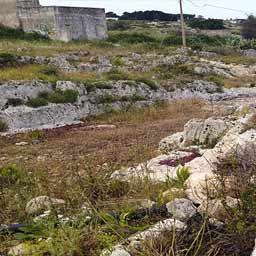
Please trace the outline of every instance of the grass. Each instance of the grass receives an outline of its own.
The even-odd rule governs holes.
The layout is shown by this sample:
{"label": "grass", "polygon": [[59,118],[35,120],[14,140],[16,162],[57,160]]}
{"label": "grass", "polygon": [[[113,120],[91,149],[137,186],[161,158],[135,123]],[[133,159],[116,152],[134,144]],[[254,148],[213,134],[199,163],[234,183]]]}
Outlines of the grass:
{"label": "grass", "polygon": [[19,80],[33,80],[37,79],[40,80],[54,84],[58,81],[61,80],[72,81],[78,83],[82,83],[87,80],[90,79],[94,79],[95,75],[91,73],[84,72],[66,73],[60,71],[53,67],[42,65],[30,64],[32,65],[28,65],[16,67],[8,67],[0,69],[0,81]]}
{"label": "grass", "polygon": [[43,36],[40,34],[35,32],[31,33],[26,33],[20,29],[13,29],[15,28],[6,27],[2,25],[0,25],[0,38],[2,39],[15,40],[19,39],[28,41],[41,40],[49,40],[44,36]]}
{"label": "grass", "polygon": [[[110,248],[121,240],[140,230],[144,230],[152,224],[167,217],[160,214],[147,214],[138,220],[133,219],[141,199],[150,199],[156,201],[159,206],[163,203],[162,192],[173,186],[184,187],[184,181],[170,180],[166,183],[154,184],[149,180],[135,180],[130,183],[111,180],[111,173],[121,167],[134,166],[158,155],[157,146],[162,138],[182,130],[185,123],[192,118],[207,118],[211,113],[206,109],[213,109],[203,102],[195,99],[174,102],[170,104],[160,103],[145,109],[128,108],[86,119],[84,125],[76,125],[42,132],[36,131],[9,137],[0,137],[0,206],[0,224],[23,223],[28,225],[19,235],[11,234],[0,235],[0,253],[4,254],[14,245],[25,242],[28,255],[79,255],[98,256],[104,248]],[[133,52],[170,54],[174,48],[180,45],[180,37],[137,33],[111,33],[110,41],[122,44],[116,47],[110,42],[77,42],[65,43],[49,41],[1,40],[0,48],[12,53],[19,54],[54,56],[56,54],[68,53],[74,50],[87,50],[93,55],[103,55],[109,57],[116,69],[102,76],[91,73],[72,73],[66,74],[55,68],[46,66],[30,65],[15,68],[11,66],[0,70],[0,80],[7,81],[11,79],[24,80],[40,79],[54,84],[58,80],[68,80],[83,84],[88,92],[100,89],[111,89],[111,83],[107,80],[128,80],[127,85],[134,86],[135,82],[142,82],[155,91],[160,80],[173,79],[174,83],[196,78],[193,74],[193,66],[177,65],[172,70],[164,67],[157,71],[144,73],[120,71],[124,64],[122,58],[117,56],[125,56]],[[183,255],[211,256],[216,255],[229,255],[233,252],[243,256],[240,244],[244,246],[243,251],[248,255],[254,239],[255,229],[253,225],[255,221],[255,188],[246,186],[248,179],[243,176],[242,182],[238,187],[242,200],[242,209],[231,209],[232,219],[228,224],[228,228],[223,230],[213,229],[206,217],[187,224],[189,228],[173,237],[174,233],[166,233],[157,240],[146,241],[140,254],[144,256]],[[41,195],[46,195],[56,198],[64,199],[66,203],[61,212],[66,217],[72,217],[72,223],[63,223],[56,217],[59,210],[55,208],[47,219],[35,225],[32,215],[26,214],[24,210],[26,204],[30,199]],[[77,94],[73,91],[56,91],[52,93],[42,93],[35,99],[30,100],[31,106],[37,107],[51,102],[60,103],[76,101]],[[203,78],[228,87],[236,87],[239,82],[211,76]],[[129,102],[145,99],[137,95],[130,97],[116,98],[112,96],[107,97],[101,102],[111,103],[117,100]],[[211,42],[206,38],[199,38],[198,42],[190,37],[188,42],[195,48],[214,44],[215,37]],[[88,222],[82,210],[85,203],[89,205],[93,212],[93,219]],[[114,128],[93,129],[92,126],[110,123]],[[226,165],[219,167],[220,171],[233,171],[230,166]],[[25,147],[18,147],[14,144],[21,141],[29,142]],[[248,124],[248,129],[255,127],[255,117]],[[246,169],[251,169],[255,165],[245,163]],[[249,84],[253,82],[248,78],[244,78],[242,85],[247,80]],[[0,130],[6,125],[0,121]],[[10,100],[13,105],[21,103]],[[177,196],[172,194],[168,198],[173,198]],[[25,48],[21,52],[16,49]],[[33,144],[37,139],[39,143]],[[237,245],[237,240],[242,241]]]}
{"label": "grass", "polygon": [[52,81],[50,82],[56,81],[56,75],[54,74],[46,74],[43,72],[47,69],[48,71],[48,66],[32,65],[25,65],[27,66],[13,67],[0,69],[0,79],[1,81],[18,80],[30,80],[39,79],[45,81]]}
{"label": "grass", "polygon": [[[131,184],[114,181],[110,178],[111,173],[122,166],[135,165],[156,155],[158,141],[171,133],[182,129],[184,123],[193,117],[204,117],[208,114],[202,109],[203,103],[195,100],[168,105],[163,105],[142,110],[136,109],[104,115],[87,120],[87,124],[114,124],[118,128],[107,130],[91,130],[66,128],[45,132],[43,136],[43,142],[39,144],[30,144],[23,148],[14,146],[16,140],[31,142],[31,136],[36,137],[41,136],[36,132],[32,136],[18,135],[9,139],[0,139],[0,154],[8,154],[8,158],[0,164],[0,173],[5,175],[0,175],[0,188],[4,195],[0,199],[0,203],[3,210],[0,214],[0,222],[6,224],[15,222],[32,224],[32,216],[27,215],[24,211],[24,207],[31,198],[41,195],[47,195],[65,200],[64,216],[77,216],[77,222],[71,225],[67,225],[56,222],[53,214],[47,222],[35,230],[30,225],[23,237],[18,240],[13,235],[1,237],[0,250],[4,252],[13,245],[21,242],[25,242],[29,250],[40,252],[50,251],[52,255],[66,255],[82,252],[86,255],[99,255],[102,249],[112,246],[121,239],[139,230],[143,230],[156,221],[161,219],[161,216],[150,216],[139,222],[134,222],[122,216],[119,222],[107,215],[110,211],[123,216],[132,216],[139,200],[147,198],[158,201],[160,192],[168,188],[167,184],[153,184],[148,180],[135,181]],[[90,202],[95,211],[96,217],[89,227],[85,222],[80,210],[85,202]],[[29,158],[15,160],[21,154]],[[37,242],[39,236],[44,238],[41,242]],[[52,237],[51,241],[46,243],[46,238]]]}
{"label": "grass", "polygon": [[[219,185],[214,187],[214,191],[211,191],[209,195],[216,194],[222,203],[226,218],[222,217],[223,225],[219,226],[215,226],[211,223],[207,213],[203,216],[198,215],[194,218],[187,220],[187,228],[182,231],[166,232],[159,237],[147,240],[135,254],[136,256],[143,255],[148,256],[159,255],[180,255],[185,256],[189,255],[196,256],[212,255],[227,256],[231,255],[240,256],[246,256],[251,255],[255,244],[255,224],[256,214],[255,195],[256,187],[255,182],[250,178],[255,175],[255,145],[250,145],[247,151],[238,153],[235,148],[232,154],[218,165],[216,172],[219,176]],[[227,203],[228,201],[227,196],[231,194],[235,199],[239,199],[239,204],[230,208]],[[226,183],[227,179],[231,177],[233,181],[232,188],[230,190],[230,183]]]}
{"label": "grass", "polygon": [[255,78],[256,78],[255,76],[243,76],[243,77],[231,79],[224,79],[224,87],[229,89],[230,88],[247,87],[254,87],[256,86],[256,82]]}
{"label": "grass", "polygon": [[8,129],[9,128],[7,123],[3,120],[0,119],[0,132],[6,132]]}
{"label": "grass", "polygon": [[26,105],[34,108],[38,108],[39,107],[48,105],[48,103],[64,104],[65,103],[74,103],[76,102],[78,97],[78,93],[76,90],[68,89],[63,91],[59,90],[56,90],[52,92],[43,92],[39,93],[38,97],[36,98],[29,99],[26,103]]}
{"label": "grass", "polygon": [[234,55],[230,54],[232,55],[224,56],[220,57],[220,59],[217,59],[227,64],[238,64],[251,65],[255,65],[256,63],[256,59],[254,58],[247,57],[245,56],[238,55]]}
{"label": "grass", "polygon": [[137,84],[133,82],[143,83],[148,86],[153,90],[157,90],[159,87],[156,82],[151,79],[149,75],[145,73],[143,74],[139,74],[136,72],[127,72],[117,69],[113,69],[105,74],[104,76],[105,80],[110,80],[117,81],[126,80],[132,86],[135,84]]}
{"label": "grass", "polygon": [[15,66],[16,62],[16,56],[12,54],[8,53],[0,53],[0,67],[13,66]]}

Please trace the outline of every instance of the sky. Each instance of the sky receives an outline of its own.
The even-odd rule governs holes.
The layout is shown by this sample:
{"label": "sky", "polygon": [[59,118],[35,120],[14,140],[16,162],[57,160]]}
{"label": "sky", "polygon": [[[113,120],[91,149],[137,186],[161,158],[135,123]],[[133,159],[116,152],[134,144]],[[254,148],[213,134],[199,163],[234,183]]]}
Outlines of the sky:
{"label": "sky", "polygon": [[[158,10],[163,11],[169,13],[179,13],[179,7],[178,0],[39,0],[42,5],[72,6],[93,7],[99,7],[104,8],[108,11],[112,11],[121,14],[125,11],[132,12],[132,11],[151,10]],[[207,18],[244,18],[250,14],[256,14],[256,0],[183,0],[184,6],[184,13],[194,14],[198,15],[202,15]],[[220,8],[213,7],[213,5],[220,7]]]}

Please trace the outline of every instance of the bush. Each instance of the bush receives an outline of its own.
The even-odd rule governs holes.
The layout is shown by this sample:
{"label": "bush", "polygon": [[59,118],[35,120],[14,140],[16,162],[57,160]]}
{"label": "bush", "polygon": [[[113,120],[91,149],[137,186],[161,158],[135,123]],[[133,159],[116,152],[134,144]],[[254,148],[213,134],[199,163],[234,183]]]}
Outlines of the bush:
{"label": "bush", "polygon": [[188,24],[191,28],[206,29],[211,30],[215,30],[224,29],[224,21],[220,19],[193,19],[189,21]]}
{"label": "bush", "polygon": [[[187,37],[187,45],[192,48],[194,49],[198,49],[200,50],[205,47],[213,47],[222,46],[226,44],[226,38],[221,37],[217,36],[212,36],[212,37],[205,35],[193,35]],[[178,46],[182,44],[182,39],[181,35],[173,35],[165,38],[162,42],[163,45],[168,46]]]}
{"label": "bush", "polygon": [[75,103],[77,101],[78,93],[77,91],[70,89],[68,89],[64,91],[58,90],[57,90],[49,95],[47,98],[49,102],[58,104],[63,103]]}
{"label": "bush", "polygon": [[4,121],[0,119],[0,132],[6,132],[8,129],[9,128],[7,123]]}
{"label": "bush", "polygon": [[12,98],[8,99],[7,105],[9,106],[13,106],[14,107],[19,106],[24,104],[23,100],[18,98]]}
{"label": "bush", "polygon": [[77,91],[70,89],[68,89],[64,91],[58,90],[55,91],[50,93],[51,92],[44,91],[39,93],[37,98],[31,99],[26,102],[26,105],[34,108],[38,108],[39,107],[48,105],[49,102],[58,104],[69,103],[74,103],[77,101],[78,93]]}
{"label": "bush", "polygon": [[0,26],[0,39],[12,39],[17,40],[19,39],[28,41],[35,40],[49,40],[49,38],[41,34],[34,32],[29,33],[25,33],[23,30],[19,29],[12,28],[1,25]]}
{"label": "bush", "polygon": [[36,97],[38,98],[30,99],[26,102],[27,107],[28,106],[34,108],[36,108],[48,105],[48,103],[47,99],[40,97]]}
{"label": "bush", "polygon": [[149,79],[142,77],[137,78],[135,80],[136,82],[140,82],[145,84],[149,86],[151,88],[149,89],[155,90],[159,89],[158,88],[157,84],[153,81]]}
{"label": "bush", "polygon": [[120,57],[115,57],[112,61],[111,63],[115,66],[123,66],[124,64],[124,60]]}
{"label": "bush", "polygon": [[144,42],[150,43],[159,42],[157,39],[151,36],[139,33],[135,33],[116,33],[110,34],[108,41],[112,42],[113,43],[124,43],[131,44],[146,43]]}
{"label": "bush", "polygon": [[131,78],[130,74],[125,72],[118,69],[112,69],[112,70],[106,73],[106,79],[111,80],[117,81],[122,80],[131,80]]}
{"label": "bush", "polygon": [[0,53],[0,67],[12,67],[16,65],[16,56],[12,54],[8,53]]}
{"label": "bush", "polygon": [[112,88],[111,84],[110,84],[103,80],[87,80],[83,83],[86,88],[88,92],[91,92],[97,89],[110,89]]}
{"label": "bush", "polygon": [[130,27],[129,23],[125,21],[109,21],[107,22],[108,30],[111,30],[109,31],[113,30],[112,31],[117,30],[121,31],[128,30]]}
{"label": "bush", "polygon": [[58,76],[58,71],[56,67],[50,66],[46,66],[38,73],[44,74],[42,75],[53,76]]}
{"label": "bush", "polygon": [[0,184],[10,185],[14,184],[20,180],[24,175],[24,171],[16,166],[17,165],[12,165],[0,169]]}
{"label": "bush", "polygon": [[242,26],[242,36],[246,39],[255,39],[256,37],[256,17],[255,17],[251,15],[252,16],[249,16],[247,20]]}

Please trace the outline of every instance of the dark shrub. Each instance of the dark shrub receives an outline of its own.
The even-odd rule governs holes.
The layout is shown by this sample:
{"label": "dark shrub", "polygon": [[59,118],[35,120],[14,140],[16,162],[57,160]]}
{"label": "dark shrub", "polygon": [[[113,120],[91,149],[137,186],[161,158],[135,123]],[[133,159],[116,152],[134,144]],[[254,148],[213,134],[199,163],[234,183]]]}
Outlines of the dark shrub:
{"label": "dark shrub", "polygon": [[112,70],[106,73],[106,78],[109,80],[119,81],[120,80],[131,80],[131,76],[130,74],[125,72],[118,69],[112,69]]}
{"label": "dark shrub", "polygon": [[87,80],[82,84],[84,84],[88,92],[91,92],[97,89],[110,89],[112,88],[111,84],[110,84],[103,80]]}
{"label": "dark shrub", "polygon": [[77,91],[70,89],[64,91],[58,90],[57,90],[49,95],[48,97],[48,101],[52,103],[60,104],[61,103],[73,103],[77,101],[78,93]]}
{"label": "dark shrub", "polygon": [[23,100],[18,98],[12,98],[8,99],[7,105],[9,106],[13,106],[14,107],[19,106],[24,104]]}
{"label": "dark shrub", "polygon": [[6,132],[8,129],[9,128],[7,123],[4,121],[0,119],[0,132]]}
{"label": "dark shrub", "polygon": [[256,17],[254,16],[249,16],[246,22],[244,24],[243,22],[242,29],[242,36],[246,39],[252,39],[256,38]]}
{"label": "dark shrub", "polygon": [[151,88],[149,89],[155,90],[159,89],[158,88],[157,84],[152,80],[142,77],[138,77],[140,78],[136,78],[136,82],[140,82],[145,84],[149,86]]}
{"label": "dark shrub", "polygon": [[15,66],[16,64],[16,56],[12,54],[8,53],[0,53],[0,67],[8,67]]}
{"label": "dark shrub", "polygon": [[35,32],[27,33],[20,29],[16,29],[8,27],[1,25],[0,26],[0,39],[11,39],[18,40],[18,39],[30,41],[33,40],[50,40],[45,36]]}
{"label": "dark shrub", "polygon": [[109,21],[107,22],[108,30],[113,30],[111,31],[117,30],[121,31],[128,30],[130,27],[129,23],[125,21]]}
{"label": "dark shrub", "polygon": [[144,42],[151,43],[159,41],[155,38],[151,36],[139,33],[113,33],[115,34],[110,34],[108,41],[109,41],[113,43],[126,43],[131,44],[146,43]]}
{"label": "dark shrub", "polygon": [[224,21],[220,19],[193,19],[189,21],[188,24],[190,27],[194,28],[210,30],[215,30],[224,29]]}
{"label": "dark shrub", "polygon": [[48,103],[47,99],[39,97],[33,99],[31,99],[26,102],[26,105],[30,107],[36,108],[48,105]]}
{"label": "dark shrub", "polygon": [[56,67],[49,66],[45,66],[40,72],[41,74],[49,76],[58,76],[58,71]]}

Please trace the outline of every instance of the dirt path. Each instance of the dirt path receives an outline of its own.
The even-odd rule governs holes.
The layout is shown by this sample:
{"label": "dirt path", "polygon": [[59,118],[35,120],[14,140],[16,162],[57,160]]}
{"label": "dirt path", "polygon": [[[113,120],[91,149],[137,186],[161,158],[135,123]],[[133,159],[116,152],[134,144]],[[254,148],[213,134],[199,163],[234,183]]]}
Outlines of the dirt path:
{"label": "dirt path", "polygon": [[[47,132],[46,138],[43,142],[33,145],[31,143],[25,146],[16,146],[15,143],[22,141],[29,141],[24,135],[0,140],[0,166],[14,163],[33,170],[43,170],[51,174],[57,175],[72,172],[75,168],[79,170],[83,169],[85,165],[95,166],[107,163],[113,168],[132,165],[146,160],[156,155],[157,151],[157,145],[161,139],[175,132],[182,130],[185,123],[192,118],[204,118],[209,116],[209,111],[204,108],[205,104],[197,101],[184,101],[160,109],[160,108],[149,111],[142,111],[135,114],[135,118],[129,116],[126,121],[123,117],[116,116],[106,120],[89,122],[88,125],[98,123],[110,123],[117,127],[113,129],[102,129],[88,130],[84,128],[73,128],[59,129]],[[119,121],[120,118],[125,120]]]}

